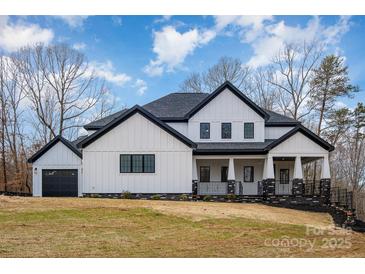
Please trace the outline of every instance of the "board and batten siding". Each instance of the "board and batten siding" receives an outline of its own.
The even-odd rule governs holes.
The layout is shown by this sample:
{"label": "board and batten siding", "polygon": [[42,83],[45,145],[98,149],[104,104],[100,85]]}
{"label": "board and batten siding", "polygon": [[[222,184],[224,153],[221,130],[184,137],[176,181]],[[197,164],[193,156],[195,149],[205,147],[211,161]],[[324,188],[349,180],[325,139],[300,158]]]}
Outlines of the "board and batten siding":
{"label": "board and batten siding", "polygon": [[168,122],[165,124],[167,124],[171,127],[173,128],[180,133],[187,137],[188,135],[188,123],[186,122]]}
{"label": "board and batten siding", "polygon": [[[229,90],[227,89],[223,91],[188,120],[188,136],[192,141],[199,142],[263,142],[265,137],[264,124],[264,119],[234,94]],[[221,139],[221,123],[232,123],[232,139]],[[254,139],[244,139],[244,122],[254,122]],[[200,123],[210,123],[210,139],[200,139]]]}
{"label": "board and batten siding", "polygon": [[269,154],[273,156],[296,156],[296,155],[304,157],[307,156],[321,156],[328,155],[328,151],[307,137],[301,133],[297,132],[292,136],[275,147],[270,150]]}
{"label": "board and batten siding", "polygon": [[33,174],[33,196],[42,196],[42,169],[78,169],[78,195],[80,196],[82,193],[82,173],[81,175],[82,167],[82,159],[61,142],[59,142],[51,148],[44,154],[32,164]]}
{"label": "board and batten siding", "polygon": [[[140,114],[136,113],[119,125],[99,138],[83,149],[83,167],[84,193],[121,193],[125,191],[133,193],[192,193],[192,149],[155,124],[144,117]],[[120,173],[120,154],[155,154],[155,173]]]}
{"label": "board and batten siding", "polygon": [[265,139],[277,139],[279,138],[294,128],[295,127],[265,127]]}

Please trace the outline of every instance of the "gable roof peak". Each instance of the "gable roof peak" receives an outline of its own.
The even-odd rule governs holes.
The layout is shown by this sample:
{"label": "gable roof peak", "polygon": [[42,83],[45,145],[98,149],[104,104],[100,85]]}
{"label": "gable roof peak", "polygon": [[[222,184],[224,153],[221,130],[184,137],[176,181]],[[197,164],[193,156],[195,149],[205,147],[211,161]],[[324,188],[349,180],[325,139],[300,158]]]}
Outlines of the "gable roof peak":
{"label": "gable roof peak", "polygon": [[269,117],[268,114],[260,107],[245,95],[235,86],[229,81],[226,81],[222,84],[214,91],[203,100],[189,112],[186,116],[187,119],[191,118],[194,115],[223,91],[226,89],[230,90],[233,93],[240,99],[245,103],[259,115],[265,119],[266,121]]}

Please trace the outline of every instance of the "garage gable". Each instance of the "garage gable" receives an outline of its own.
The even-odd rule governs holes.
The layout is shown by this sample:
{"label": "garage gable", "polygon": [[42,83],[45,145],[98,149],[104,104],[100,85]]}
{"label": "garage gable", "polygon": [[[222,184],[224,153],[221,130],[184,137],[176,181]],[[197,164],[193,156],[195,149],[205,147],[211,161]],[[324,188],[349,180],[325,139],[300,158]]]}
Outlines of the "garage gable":
{"label": "garage gable", "polygon": [[80,165],[82,156],[81,152],[68,141],[62,137],[58,136],[47,144],[37,152],[33,156],[28,159],[28,162],[38,165],[53,166],[59,166]]}

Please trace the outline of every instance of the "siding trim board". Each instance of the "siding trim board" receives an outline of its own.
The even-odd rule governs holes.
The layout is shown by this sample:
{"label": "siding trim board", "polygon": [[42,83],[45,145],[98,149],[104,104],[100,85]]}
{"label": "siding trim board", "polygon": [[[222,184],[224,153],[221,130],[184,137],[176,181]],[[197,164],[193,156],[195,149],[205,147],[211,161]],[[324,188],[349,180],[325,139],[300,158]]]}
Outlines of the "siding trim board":
{"label": "siding trim board", "polygon": [[132,116],[136,113],[140,114],[150,121],[176,138],[182,142],[186,145],[193,148],[196,147],[196,144],[186,137],[171,127],[166,124],[150,113],[138,105],[136,105],[124,113],[119,117],[98,131],[94,133],[81,142],[78,146],[82,148],[86,147],[105,134]]}
{"label": "siding trim board", "polygon": [[67,147],[79,157],[82,158],[82,153],[67,140],[59,135],[57,136],[44,146],[38,151],[28,159],[28,163],[32,163],[34,162],[44,155],[45,153],[59,142],[63,143],[66,147]]}

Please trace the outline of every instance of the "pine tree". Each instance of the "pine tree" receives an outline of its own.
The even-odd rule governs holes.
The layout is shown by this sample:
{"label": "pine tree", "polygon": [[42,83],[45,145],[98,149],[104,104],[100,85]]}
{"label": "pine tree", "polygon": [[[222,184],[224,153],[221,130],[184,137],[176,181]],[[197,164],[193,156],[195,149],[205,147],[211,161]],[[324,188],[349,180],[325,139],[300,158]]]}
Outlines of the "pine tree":
{"label": "pine tree", "polygon": [[352,96],[353,93],[358,91],[358,87],[350,84],[350,80],[348,76],[348,67],[344,65],[344,60],[341,56],[329,55],[323,59],[319,67],[314,70],[314,75],[310,83],[310,88],[312,90],[309,103],[312,108],[319,113],[319,117],[317,129],[317,134],[321,135],[322,132],[323,122],[330,113],[334,106],[337,99],[343,96]]}

